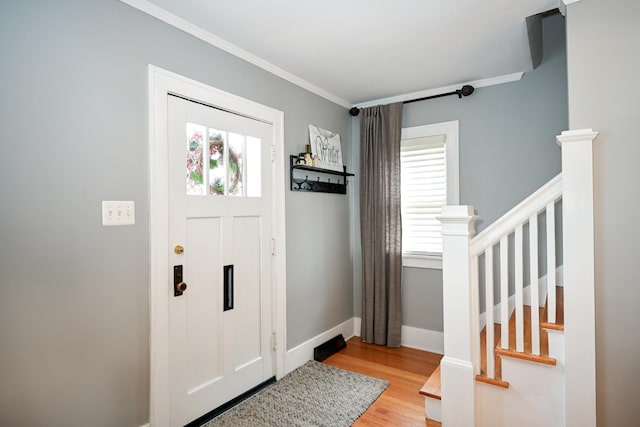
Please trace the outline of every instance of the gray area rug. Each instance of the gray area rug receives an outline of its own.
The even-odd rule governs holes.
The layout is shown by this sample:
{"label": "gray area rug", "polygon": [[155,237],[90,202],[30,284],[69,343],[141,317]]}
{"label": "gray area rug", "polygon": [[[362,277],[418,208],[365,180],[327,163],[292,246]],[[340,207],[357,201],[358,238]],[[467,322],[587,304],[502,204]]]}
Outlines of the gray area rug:
{"label": "gray area rug", "polygon": [[203,425],[207,427],[220,426],[246,427],[265,426],[296,426],[300,427],[311,426],[350,426],[380,395],[390,384],[386,381],[337,368],[313,361],[309,361],[280,380],[226,412]]}

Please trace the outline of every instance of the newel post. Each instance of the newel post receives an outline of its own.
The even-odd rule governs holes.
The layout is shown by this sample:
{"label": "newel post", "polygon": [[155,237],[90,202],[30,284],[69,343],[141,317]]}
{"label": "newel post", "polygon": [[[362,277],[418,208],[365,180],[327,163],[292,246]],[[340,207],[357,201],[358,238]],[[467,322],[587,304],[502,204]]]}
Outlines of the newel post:
{"label": "newel post", "polygon": [[479,337],[474,337],[478,319],[472,313],[476,313],[478,291],[472,289],[471,282],[470,249],[470,239],[475,233],[474,227],[476,219],[472,206],[444,206],[439,220],[442,224],[443,248],[443,296],[444,328],[444,357],[441,362],[442,421],[445,427],[471,427],[475,425],[475,407],[474,396],[475,366],[479,352]]}
{"label": "newel post", "polygon": [[565,352],[566,406],[566,427],[596,427],[595,329],[595,295],[594,262],[593,143],[598,134],[590,129],[564,131],[557,139],[562,151],[563,199],[562,203],[563,223]]}

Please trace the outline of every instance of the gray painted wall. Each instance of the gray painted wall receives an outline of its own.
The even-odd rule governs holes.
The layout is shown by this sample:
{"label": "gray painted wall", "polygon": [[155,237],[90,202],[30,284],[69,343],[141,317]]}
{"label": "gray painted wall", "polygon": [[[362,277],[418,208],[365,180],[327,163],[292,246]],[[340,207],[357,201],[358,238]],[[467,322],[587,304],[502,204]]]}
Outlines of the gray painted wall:
{"label": "gray painted wall", "polygon": [[[116,0],[70,0],[54,1],[4,2],[0,7],[0,87],[2,92],[0,130],[0,269],[2,273],[0,305],[0,425],[115,426],[141,426],[148,421],[149,389],[149,232],[147,63],[156,65],[285,112],[285,153],[302,152],[310,123],[341,133],[347,166],[350,162],[350,119],[346,110],[183,33]],[[286,191],[288,264],[287,275],[288,344],[290,348],[353,316],[352,269],[349,248],[349,198],[341,195],[296,194]],[[102,227],[100,200],[135,200],[137,217],[135,226]]]}
{"label": "gray painted wall", "polygon": [[599,426],[631,427],[640,425],[640,407],[637,403],[640,392],[640,335],[636,326],[640,323],[638,304],[640,297],[637,263],[640,214],[640,169],[638,165],[640,150],[637,126],[640,121],[640,87],[637,82],[640,71],[640,30],[637,19],[640,14],[640,4],[634,0],[615,0],[604,2],[585,0],[568,6],[567,17],[570,129],[592,128],[600,133],[594,144],[594,178],[595,254],[597,422]]}
{"label": "gray painted wall", "polygon": [[[462,100],[452,97],[423,101],[405,105],[403,112],[403,127],[417,126],[455,120],[459,120],[460,182],[460,203],[474,206],[483,221],[476,229],[482,230],[560,172],[560,150],[554,138],[568,127],[566,60],[564,18],[559,15],[543,18],[544,60],[537,69],[525,75],[521,81],[477,89],[473,95]],[[403,301],[412,301],[403,307],[403,325],[442,331],[442,273],[423,269],[405,268],[403,280]],[[361,273],[359,235],[354,248],[354,292],[355,316],[361,316]],[[354,152],[360,138],[353,134]]]}

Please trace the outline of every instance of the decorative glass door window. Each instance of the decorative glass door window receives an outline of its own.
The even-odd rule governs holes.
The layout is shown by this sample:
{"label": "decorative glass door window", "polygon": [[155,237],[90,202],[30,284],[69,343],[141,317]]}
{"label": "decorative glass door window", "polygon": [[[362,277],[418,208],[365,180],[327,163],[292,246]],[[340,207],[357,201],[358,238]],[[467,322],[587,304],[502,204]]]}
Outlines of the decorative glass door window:
{"label": "decorative glass door window", "polygon": [[261,139],[193,123],[187,123],[186,130],[187,141],[186,158],[186,195],[216,195],[242,197],[261,197]]}

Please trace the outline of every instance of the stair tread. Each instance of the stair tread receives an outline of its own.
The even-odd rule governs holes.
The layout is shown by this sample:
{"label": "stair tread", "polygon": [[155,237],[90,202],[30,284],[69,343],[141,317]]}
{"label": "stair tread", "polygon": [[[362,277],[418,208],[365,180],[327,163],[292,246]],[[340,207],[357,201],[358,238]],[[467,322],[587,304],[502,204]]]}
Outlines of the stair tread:
{"label": "stair tread", "polygon": [[476,375],[476,379],[477,381],[496,386],[504,388],[509,388],[509,382],[501,380],[501,379],[492,378],[488,377],[485,375],[479,374],[481,375]]}
{"label": "stair tread", "polygon": [[495,353],[503,356],[507,356],[524,360],[546,364],[551,365],[556,365],[556,360],[552,358],[547,355],[535,355],[531,353],[523,352],[519,352],[511,349],[507,349],[497,348]]}
{"label": "stair tread", "polygon": [[[504,351],[505,355],[522,354],[520,355],[528,354],[534,356],[532,352],[532,336],[531,313],[531,306],[524,305],[523,308],[524,344],[523,352],[518,352],[516,348],[516,321],[515,310],[509,321],[509,349],[497,348],[496,351]],[[548,336],[544,331],[540,331],[540,353],[539,357],[544,358],[548,358]],[[541,318],[545,309],[539,308],[539,315]]]}
{"label": "stair tread", "polygon": [[[476,380],[489,384],[507,388],[509,383],[502,379],[502,357],[506,356],[549,365],[556,365],[556,359],[549,357],[548,349],[548,336],[545,330],[540,330],[540,355],[536,355],[532,353],[531,329],[531,307],[524,305],[523,310],[524,342],[524,351],[519,353],[516,349],[516,327],[515,310],[511,315],[509,321],[509,348],[505,349],[501,348],[501,325],[496,323],[494,325],[495,378],[491,378],[487,376],[486,344],[486,326],[481,332],[480,338],[481,356],[481,374],[476,376]],[[557,320],[563,319],[562,313],[563,301],[562,292],[557,292],[557,300],[560,306],[557,313]],[[540,319],[546,319],[546,309],[539,308]]]}
{"label": "stair tread", "polygon": [[543,316],[541,319],[541,327],[554,330],[564,331],[564,294],[562,286],[556,286],[556,320],[553,324],[547,321],[547,315],[548,301],[546,305],[545,303],[545,308]]}
{"label": "stair tread", "polygon": [[440,365],[439,365],[430,376],[420,390],[420,394],[436,399],[441,400],[441,382]]}
{"label": "stair tread", "polygon": [[[523,306],[524,346],[522,353],[516,350],[516,320],[515,311],[512,315],[509,322],[509,348],[505,349],[498,346],[496,349],[496,354],[550,365],[556,365],[556,360],[549,357],[548,348],[548,336],[546,331],[540,331],[540,355],[533,354],[532,347],[531,306]],[[539,315],[542,316],[544,309],[539,308]]]}

